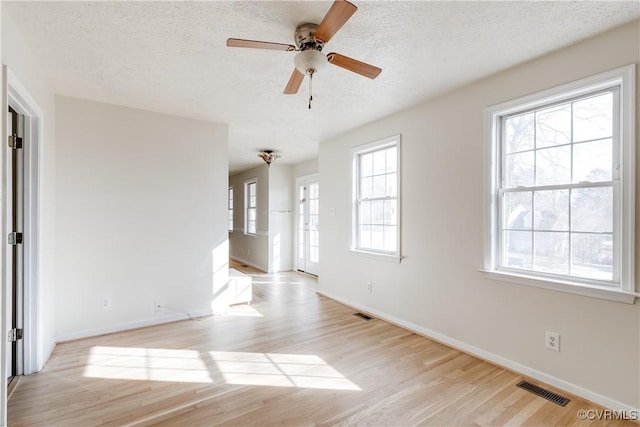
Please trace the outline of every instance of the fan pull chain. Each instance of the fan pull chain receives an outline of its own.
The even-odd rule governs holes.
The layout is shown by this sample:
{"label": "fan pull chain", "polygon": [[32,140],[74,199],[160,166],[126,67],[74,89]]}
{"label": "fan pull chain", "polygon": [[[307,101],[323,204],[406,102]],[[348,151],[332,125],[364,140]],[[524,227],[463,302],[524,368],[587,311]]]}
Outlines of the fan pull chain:
{"label": "fan pull chain", "polygon": [[312,70],[309,74],[309,94],[308,109],[311,109],[311,104],[313,99],[312,92],[312,86],[313,72]]}

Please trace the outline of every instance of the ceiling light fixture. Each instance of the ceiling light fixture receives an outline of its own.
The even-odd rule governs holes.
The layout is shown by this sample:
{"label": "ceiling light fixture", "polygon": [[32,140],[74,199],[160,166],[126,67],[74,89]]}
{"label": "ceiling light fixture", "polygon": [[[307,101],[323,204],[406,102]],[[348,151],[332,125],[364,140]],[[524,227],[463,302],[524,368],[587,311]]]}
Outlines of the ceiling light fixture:
{"label": "ceiling light fixture", "polygon": [[281,155],[273,152],[272,150],[263,150],[257,155],[264,160],[268,167],[270,167],[271,163],[275,161],[277,159],[281,157]]}
{"label": "ceiling light fixture", "polygon": [[308,108],[311,109],[311,103],[313,99],[312,94],[312,85],[313,75],[319,70],[325,67],[328,63],[327,56],[320,51],[313,48],[299,52],[294,58],[294,64],[296,69],[300,72],[309,76],[309,101]]}

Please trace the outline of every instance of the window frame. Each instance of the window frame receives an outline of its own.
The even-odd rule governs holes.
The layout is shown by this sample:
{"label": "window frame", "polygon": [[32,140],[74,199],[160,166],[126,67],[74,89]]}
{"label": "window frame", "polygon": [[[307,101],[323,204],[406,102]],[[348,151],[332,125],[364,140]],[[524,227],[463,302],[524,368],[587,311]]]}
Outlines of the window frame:
{"label": "window frame", "polygon": [[232,233],[234,230],[234,187],[229,185],[228,190],[228,195],[227,193],[228,198],[227,202],[228,206],[228,232]]}
{"label": "window frame", "polygon": [[[486,108],[485,113],[485,193],[485,251],[483,271],[488,278],[575,294],[628,303],[633,303],[635,296],[635,250],[634,246],[635,232],[635,64],[626,66]],[[619,122],[613,124],[614,134],[619,136],[618,152],[612,155],[620,158],[618,177],[612,177],[614,191],[619,202],[613,213],[614,261],[618,265],[619,281],[612,286],[596,280],[567,276],[548,275],[540,272],[500,267],[501,218],[499,201],[501,185],[499,181],[503,163],[501,127],[504,117],[549,106],[618,87],[619,103]]]}
{"label": "window frame", "polygon": [[[244,181],[244,235],[257,236],[257,178],[252,178]],[[249,228],[249,210],[252,209],[255,211],[255,218],[254,223],[255,231],[250,233]],[[250,206],[250,187],[251,185],[255,186],[254,199],[255,206]]]}
{"label": "window frame", "polygon": [[[351,148],[352,165],[352,208],[351,241],[350,250],[357,254],[387,261],[400,262],[402,258],[401,253],[402,216],[401,215],[401,177],[402,173],[401,156],[401,135],[397,134],[392,136],[368,143]],[[397,219],[396,250],[392,252],[388,251],[359,247],[359,213],[360,171],[358,159],[361,155],[392,147],[395,146],[397,150],[396,159],[396,207],[397,211],[396,215]]]}

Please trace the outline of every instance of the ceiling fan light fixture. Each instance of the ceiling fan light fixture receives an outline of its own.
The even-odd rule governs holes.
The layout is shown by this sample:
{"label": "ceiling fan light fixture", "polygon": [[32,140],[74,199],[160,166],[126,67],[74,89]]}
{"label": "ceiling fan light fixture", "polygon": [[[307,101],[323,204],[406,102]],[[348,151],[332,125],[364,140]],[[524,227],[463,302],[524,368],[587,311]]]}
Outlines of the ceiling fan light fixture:
{"label": "ceiling fan light fixture", "polygon": [[281,157],[281,155],[273,152],[272,150],[264,150],[259,153],[258,156],[263,159],[269,168],[272,162]]}
{"label": "ceiling fan light fixture", "polygon": [[294,58],[294,64],[296,69],[305,75],[312,74],[327,66],[328,62],[326,55],[319,51],[314,49],[309,49],[299,52]]}

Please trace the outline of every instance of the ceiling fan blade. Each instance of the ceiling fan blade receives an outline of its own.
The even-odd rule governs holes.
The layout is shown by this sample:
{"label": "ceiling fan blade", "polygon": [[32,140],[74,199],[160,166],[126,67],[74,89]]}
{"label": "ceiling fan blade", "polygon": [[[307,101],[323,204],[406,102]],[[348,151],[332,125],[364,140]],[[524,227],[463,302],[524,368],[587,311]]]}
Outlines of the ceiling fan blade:
{"label": "ceiling fan blade", "polygon": [[284,91],[284,94],[296,94],[298,91],[304,78],[304,74],[303,74],[296,69],[295,68]]}
{"label": "ceiling fan blade", "polygon": [[227,41],[227,46],[230,47],[251,48],[262,49],[276,50],[285,51],[291,51],[295,50],[295,46],[289,44],[285,44],[269,42],[249,40],[230,38]]}
{"label": "ceiling fan blade", "polygon": [[327,56],[328,61],[332,64],[372,79],[374,79],[381,73],[381,69],[372,65],[335,53],[329,53]]}
{"label": "ceiling fan blade", "polygon": [[336,0],[331,7],[314,33],[314,37],[327,43],[350,18],[357,10],[356,6],[344,0]]}

